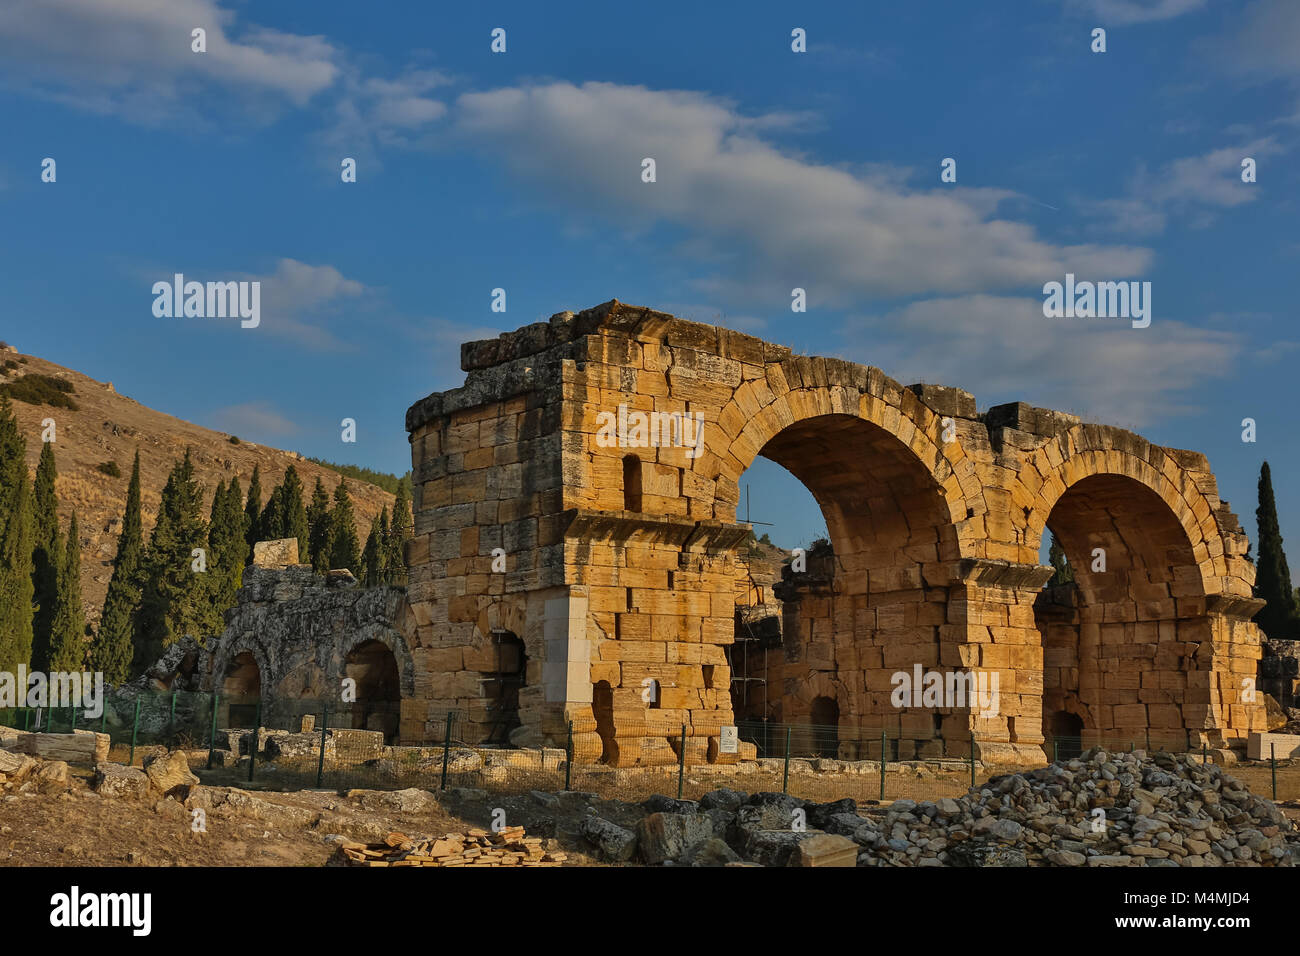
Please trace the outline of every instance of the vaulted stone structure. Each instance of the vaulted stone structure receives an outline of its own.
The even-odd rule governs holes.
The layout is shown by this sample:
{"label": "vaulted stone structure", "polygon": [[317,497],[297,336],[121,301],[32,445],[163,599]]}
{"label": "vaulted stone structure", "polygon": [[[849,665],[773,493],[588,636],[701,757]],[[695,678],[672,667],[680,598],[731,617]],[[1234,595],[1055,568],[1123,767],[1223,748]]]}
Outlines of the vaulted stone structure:
{"label": "vaulted stone structure", "polygon": [[[402,702],[402,739],[437,739],[441,714],[460,709],[484,735],[505,721],[514,740],[562,742],[572,719],[578,748],[622,765],[674,761],[684,725],[688,760],[720,760],[720,729],[733,723],[726,649],[733,639],[736,550],[750,528],[736,520],[741,475],[759,454],[782,464],[808,487],[825,514],[834,559],[810,565],[807,581],[790,581],[776,717],[810,723],[831,713],[845,742],[888,731],[904,757],[962,753],[972,739],[984,759],[1042,760],[1045,721],[1106,739],[1174,733],[1193,746],[1230,744],[1263,727],[1263,710],[1249,692],[1260,651],[1247,542],[1202,454],[1157,446],[1131,432],[1016,403],[978,412],[972,395],[952,387],[898,384],[878,369],[829,358],[805,357],[747,335],[614,301],[462,347],[465,386],[420,400],[407,413],[415,481],[415,536],[408,549],[415,696]],[[922,670],[993,672],[1000,678],[996,712],[965,706],[893,706],[893,674]],[[1039,545],[1049,524],[1068,554],[1078,582],[1067,599],[1051,600]]]}

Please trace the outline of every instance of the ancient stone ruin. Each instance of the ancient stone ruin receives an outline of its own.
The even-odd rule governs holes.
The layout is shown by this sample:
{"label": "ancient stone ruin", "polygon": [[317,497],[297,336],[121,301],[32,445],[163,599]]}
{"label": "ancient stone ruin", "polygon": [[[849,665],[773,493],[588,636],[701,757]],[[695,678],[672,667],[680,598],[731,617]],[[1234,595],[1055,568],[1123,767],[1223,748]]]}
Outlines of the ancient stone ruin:
{"label": "ancient stone ruin", "polygon": [[[129,715],[134,694],[146,689],[195,690],[219,695],[215,724],[221,728],[252,728],[260,716],[264,726],[299,726],[299,716],[319,716],[322,706],[331,707],[330,726],[382,732],[387,743],[398,744],[401,701],[417,697],[414,667],[404,634],[412,630],[404,591],[394,587],[362,588],[347,569],[318,574],[308,565],[299,564],[296,538],[255,544],[253,564],[245,569],[236,605],[226,612],[224,633],[203,647],[189,637],[172,645],[162,659],[129,686],[116,706]],[[161,712],[151,718],[160,724],[145,730],[159,732],[170,715]],[[195,719],[202,726],[209,722],[205,715]],[[350,681],[346,698],[343,692],[345,681]]]}
{"label": "ancient stone ruin", "polygon": [[[409,627],[400,628],[412,678],[402,686],[401,741],[437,740],[446,711],[460,710],[481,739],[562,745],[572,720],[577,748],[620,765],[674,761],[683,724],[689,762],[735,759],[721,750],[721,731],[735,722],[728,651],[735,635],[738,550],[750,527],[737,521],[740,475],[761,454],[798,476],[822,506],[832,551],[783,583],[785,651],[770,665],[769,704],[780,721],[837,724],[847,741],[884,727],[899,742],[898,756],[960,755],[972,739],[981,759],[1041,762],[1045,732],[1140,737],[1146,731],[1182,734],[1191,747],[1235,745],[1263,725],[1263,706],[1251,693],[1261,642],[1245,536],[1218,491],[1204,455],[1155,445],[1131,432],[1016,402],[977,412],[974,396],[954,387],[897,384],[880,370],[832,358],[804,357],[748,335],[613,301],[462,347],[465,385],[418,401],[407,413],[415,481],[415,536],[409,546]],[[923,671],[997,673],[999,707],[892,705],[893,674]],[[1040,541],[1050,523],[1077,576],[1068,597],[1043,591],[1053,569],[1039,564]]]}

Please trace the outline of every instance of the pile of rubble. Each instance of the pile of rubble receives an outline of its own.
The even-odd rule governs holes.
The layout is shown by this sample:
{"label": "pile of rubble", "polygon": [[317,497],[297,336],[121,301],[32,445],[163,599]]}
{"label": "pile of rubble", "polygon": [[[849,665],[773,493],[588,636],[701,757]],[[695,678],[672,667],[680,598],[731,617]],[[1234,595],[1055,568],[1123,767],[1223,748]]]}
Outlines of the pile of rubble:
{"label": "pile of rubble", "polygon": [[1157,753],[1112,753],[1098,749],[1038,770],[995,777],[960,798],[934,802],[896,801],[882,814],[863,816],[852,799],[817,805],[783,794],[715,790],[697,802],[655,797],[641,806],[649,812],[632,831],[594,816],[583,824],[582,834],[606,860],[673,865],[821,865],[828,856],[841,866],[846,845],[855,844],[857,866],[1293,866],[1300,860],[1300,833],[1271,801],[1254,795],[1215,764],[1202,764],[1197,757]]}
{"label": "pile of rubble", "polygon": [[959,799],[925,803],[897,800],[866,843],[878,865],[945,865],[1180,866],[1196,867],[1293,865],[1300,856],[1300,834],[1271,801],[1254,795],[1215,764],[1202,764],[1198,758],[1160,753],[1113,753],[1096,748],[1078,758],[1026,773],[994,777],[979,789]]}
{"label": "pile of rubble", "polygon": [[508,827],[494,833],[479,829],[471,829],[466,834],[449,833],[441,838],[414,840],[399,832],[389,833],[382,843],[366,844],[345,840],[340,843],[338,857],[348,865],[375,867],[403,866],[446,867],[496,867],[509,866],[542,867],[560,866],[567,858],[566,854],[555,849],[547,849],[542,839],[525,837],[524,827]]}

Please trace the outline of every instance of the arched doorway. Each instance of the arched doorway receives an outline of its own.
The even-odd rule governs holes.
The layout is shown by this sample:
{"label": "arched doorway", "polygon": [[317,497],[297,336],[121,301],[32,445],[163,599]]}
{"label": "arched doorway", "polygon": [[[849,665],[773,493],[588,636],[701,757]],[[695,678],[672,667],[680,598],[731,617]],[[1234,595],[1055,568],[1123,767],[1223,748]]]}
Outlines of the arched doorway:
{"label": "arched doorway", "polygon": [[1044,728],[1048,758],[1063,761],[1073,759],[1083,752],[1084,721],[1079,715],[1057,710],[1045,720]]}
{"label": "arched doorway", "polygon": [[231,728],[240,729],[252,728],[256,725],[261,691],[261,674],[255,658],[251,652],[246,651],[238,654],[228,663],[222,684],[221,697],[228,710],[226,725]]}
{"label": "arched doorway", "polygon": [[1050,582],[1035,604],[1035,620],[1043,642],[1042,718],[1045,735],[1067,714],[1081,721],[1082,744],[1126,748],[1132,744],[1178,750],[1186,746],[1191,728],[1208,726],[1210,691],[1210,655],[1198,653],[1211,636],[1200,572],[1185,530],[1162,498],[1143,483],[1123,475],[1107,474],[1084,477],[1070,486],[1053,507],[1046,522],[1067,559],[1073,582]]}
{"label": "arched doorway", "polygon": [[519,695],[526,682],[527,656],[524,643],[514,632],[494,628],[491,633],[492,669],[482,675],[484,693],[488,715],[488,731],[483,743],[499,746],[509,746],[511,732],[522,725],[519,713]]}
{"label": "arched doorway", "polygon": [[832,698],[819,696],[812,701],[810,716],[810,722],[812,726],[812,751],[816,756],[833,758],[838,756],[839,748],[838,724],[840,715],[838,703]]}
{"label": "arched doorway", "polygon": [[949,587],[961,555],[956,530],[944,490],[915,450],[880,425],[846,413],[808,417],[785,427],[763,445],[758,454],[784,468],[807,488],[820,507],[829,539],[808,550],[797,570],[791,560],[776,591],[783,603],[784,676],[797,690],[780,697],[780,720],[790,723],[812,723],[812,678],[831,674],[845,683],[845,694],[835,699],[835,748],[827,740],[817,747],[836,756],[840,739],[878,739],[882,727],[897,744],[901,760],[944,755],[951,741],[959,744],[970,739],[969,706],[894,706],[890,693],[893,675],[921,666],[925,670],[960,667],[961,629],[948,626]]}
{"label": "arched doorway", "polygon": [[380,640],[369,640],[355,646],[345,658],[344,676],[355,681],[356,700],[352,707],[352,728],[383,732],[386,744],[397,743],[400,721],[400,678],[396,659],[390,648]]}

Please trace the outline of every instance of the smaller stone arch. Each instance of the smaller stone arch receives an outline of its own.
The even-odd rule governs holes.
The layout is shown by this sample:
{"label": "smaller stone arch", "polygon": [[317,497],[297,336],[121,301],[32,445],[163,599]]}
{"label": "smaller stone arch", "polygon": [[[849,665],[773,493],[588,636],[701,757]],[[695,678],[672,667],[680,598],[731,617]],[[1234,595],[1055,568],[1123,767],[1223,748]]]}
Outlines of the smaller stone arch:
{"label": "smaller stone arch", "polygon": [[227,714],[226,725],[233,728],[252,728],[257,724],[262,692],[263,672],[254,654],[246,649],[230,657],[218,674],[221,680],[219,692]]}
{"label": "smaller stone arch", "polygon": [[354,728],[384,732],[386,742],[396,742],[400,725],[401,681],[397,659],[389,644],[372,638],[355,643],[345,656],[343,668],[345,677],[354,682],[356,699],[352,707],[352,724]]}
{"label": "smaller stone arch", "polygon": [[347,656],[356,648],[365,643],[374,642],[381,644],[391,653],[397,667],[399,692],[402,698],[414,697],[415,690],[415,668],[406,640],[402,634],[387,623],[376,621],[342,635],[340,643],[335,647],[333,667],[335,674],[335,687],[346,676],[345,669]]}

